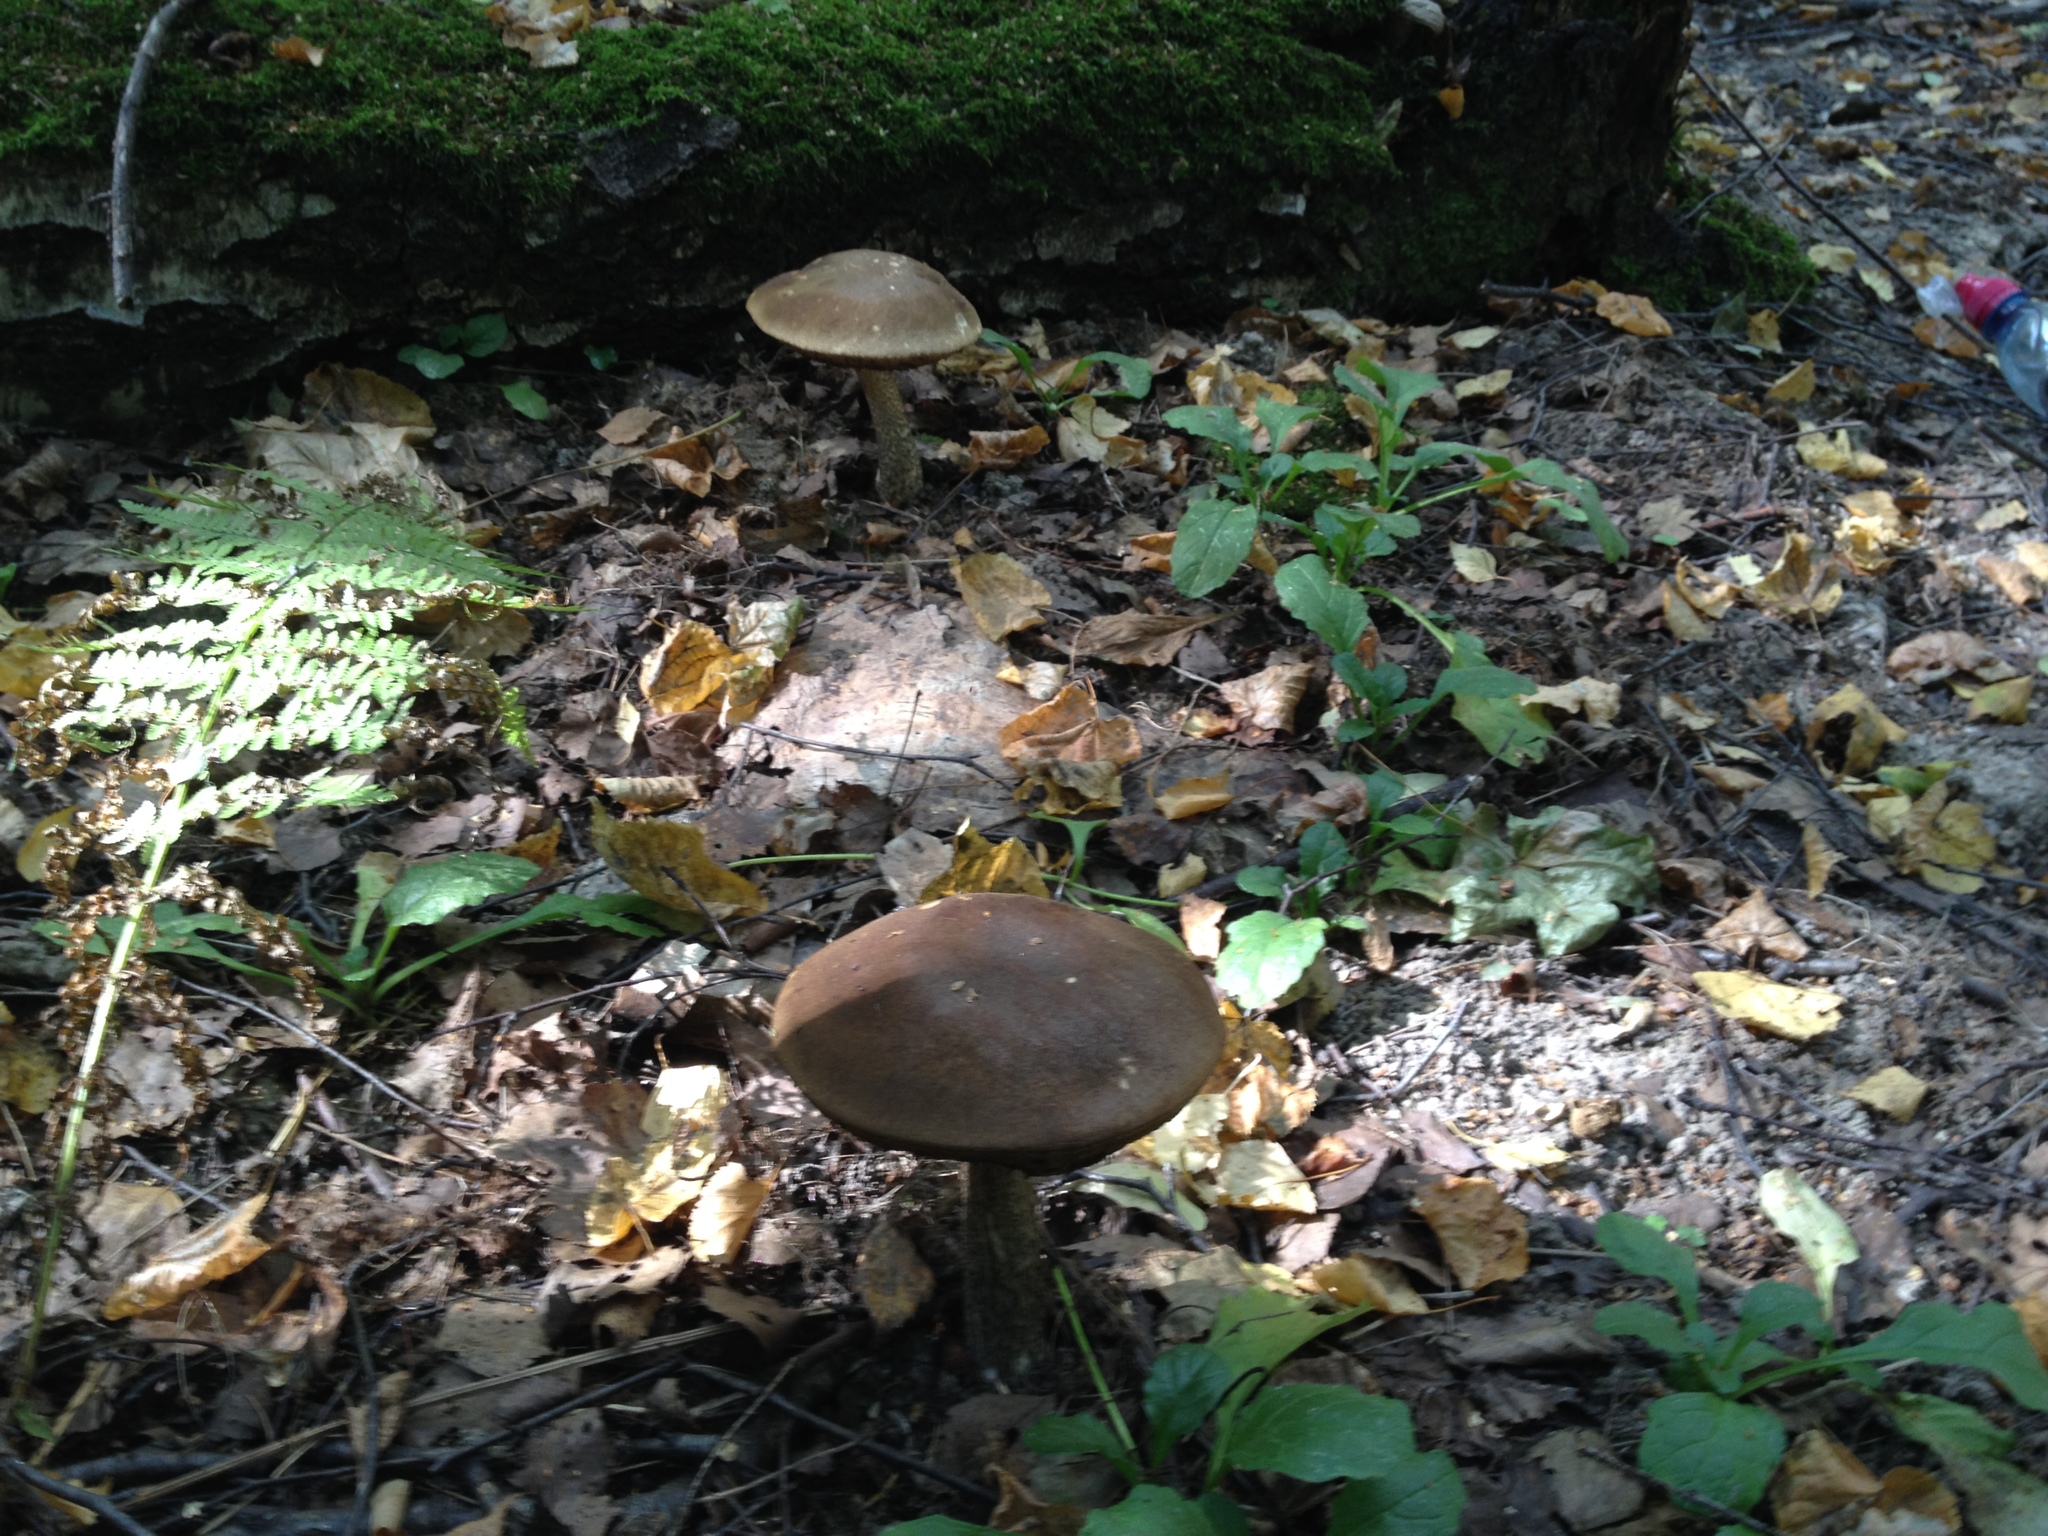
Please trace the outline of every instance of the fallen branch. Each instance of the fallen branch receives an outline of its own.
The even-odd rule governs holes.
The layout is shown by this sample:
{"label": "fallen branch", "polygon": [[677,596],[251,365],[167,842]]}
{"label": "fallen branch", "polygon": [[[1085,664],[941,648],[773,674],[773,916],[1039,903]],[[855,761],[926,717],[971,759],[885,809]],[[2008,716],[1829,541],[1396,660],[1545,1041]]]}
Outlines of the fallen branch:
{"label": "fallen branch", "polygon": [[135,262],[136,251],[134,165],[140,113],[150,78],[167,45],[171,29],[192,0],[168,0],[151,19],[138,46],[123,93],[114,136],[110,226],[112,286],[115,309],[126,312],[137,308]]}

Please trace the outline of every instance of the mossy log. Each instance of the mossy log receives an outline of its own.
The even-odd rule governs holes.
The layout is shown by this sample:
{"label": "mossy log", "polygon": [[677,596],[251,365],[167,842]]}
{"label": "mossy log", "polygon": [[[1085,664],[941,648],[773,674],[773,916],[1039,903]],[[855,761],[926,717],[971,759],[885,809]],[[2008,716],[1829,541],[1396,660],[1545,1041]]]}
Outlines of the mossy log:
{"label": "mossy log", "polygon": [[[1448,27],[1433,29],[1426,0],[808,0],[731,4],[630,29],[585,32],[573,68],[532,70],[468,0],[203,0],[182,16],[143,110],[139,179],[142,319],[117,319],[110,301],[104,192],[116,108],[148,2],[0,0],[0,415],[106,419],[243,385],[350,338],[396,348],[477,311],[505,312],[526,345],[599,344],[634,355],[699,352],[757,281],[833,248],[873,244],[917,254],[949,273],[992,322],[1089,308],[1193,321],[1259,300],[1438,316],[1469,304],[1480,279],[1562,278],[1596,265],[1624,210],[1659,173],[1671,145],[1673,92],[1686,56],[1690,0],[1453,0]],[[327,50],[318,68],[276,56],[272,44],[295,35]],[[1439,96],[1461,82],[1462,116]]]}

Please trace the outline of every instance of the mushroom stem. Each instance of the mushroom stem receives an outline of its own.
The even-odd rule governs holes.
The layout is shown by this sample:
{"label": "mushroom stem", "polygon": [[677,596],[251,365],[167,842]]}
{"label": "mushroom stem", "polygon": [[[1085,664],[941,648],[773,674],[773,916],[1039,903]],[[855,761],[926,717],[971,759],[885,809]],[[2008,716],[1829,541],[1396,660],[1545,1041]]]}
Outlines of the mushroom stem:
{"label": "mushroom stem", "polygon": [[876,433],[879,461],[876,492],[879,499],[891,505],[903,505],[916,499],[923,489],[923,475],[903,398],[895,372],[877,369],[858,369],[858,375],[867,400]]}
{"label": "mushroom stem", "polygon": [[977,1162],[968,1164],[964,1251],[966,1344],[976,1363],[1012,1380],[1027,1377],[1042,1367],[1048,1359],[1048,1329],[1055,1295],[1032,1180],[1025,1174],[1004,1165]]}

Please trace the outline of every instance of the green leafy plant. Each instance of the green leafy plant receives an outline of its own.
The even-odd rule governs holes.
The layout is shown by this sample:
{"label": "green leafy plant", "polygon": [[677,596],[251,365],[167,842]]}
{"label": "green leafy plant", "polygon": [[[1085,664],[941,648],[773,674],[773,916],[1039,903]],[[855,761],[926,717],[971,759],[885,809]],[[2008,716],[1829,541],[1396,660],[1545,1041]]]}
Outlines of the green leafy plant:
{"label": "green leafy plant", "polygon": [[[1275,1368],[1318,1335],[1356,1320],[1360,1312],[1316,1313],[1305,1300],[1252,1289],[1225,1297],[1206,1342],[1176,1345],[1157,1356],[1142,1388],[1142,1437],[1125,1419],[1081,1338],[1106,1413],[1043,1417],[1025,1431],[1024,1444],[1039,1455],[1101,1455],[1133,1485],[1123,1501],[1089,1513],[1081,1536],[1249,1536],[1247,1513],[1224,1490],[1235,1472],[1269,1472],[1311,1483],[1343,1482],[1329,1505],[1328,1536],[1449,1536],[1457,1530],[1466,1494],[1447,1453],[1416,1449],[1410,1410],[1397,1400],[1341,1385],[1271,1382]],[[1171,1474],[1179,1448],[1207,1433],[1208,1443],[1199,1473],[1189,1477],[1193,1498],[1154,1480]],[[888,1528],[882,1536],[967,1536],[989,1528],[935,1515]]]}
{"label": "green leafy plant", "polygon": [[1422,862],[1403,849],[1389,850],[1374,881],[1373,891],[1407,890],[1452,908],[1449,939],[1459,943],[1475,934],[1533,928],[1544,955],[1566,954],[1596,941],[1629,909],[1651,906],[1659,890],[1654,840],[1648,833],[1629,836],[1587,811],[1551,806],[1532,818],[1507,817],[1504,829],[1497,808],[1483,805],[1470,815],[1444,867],[1430,868],[1428,853],[1443,851],[1443,845],[1417,850]]}
{"label": "green leafy plant", "polygon": [[[81,813],[44,868],[76,967],[69,989],[83,1039],[53,1181],[53,1209],[26,1339],[16,1361],[16,1401],[31,1377],[93,1086],[124,992],[133,990],[151,947],[167,939],[153,924],[166,907],[232,915],[275,969],[291,977],[309,1014],[317,1008],[310,972],[289,933],[196,866],[172,867],[179,837],[198,820],[272,813],[288,805],[357,806],[389,798],[368,757],[399,741],[433,735],[414,710],[425,693],[468,708],[515,743],[524,741],[519,704],[486,666],[442,655],[400,626],[436,605],[517,606],[530,601],[515,572],[464,540],[458,527],[423,499],[413,505],[353,498],[271,476],[249,475],[236,497],[188,495],[167,506],[124,505],[132,515],[160,530],[150,575],[125,579],[51,642],[67,663],[42,689],[17,727],[22,767],[42,777],[61,773],[82,747],[103,754],[101,800]],[[90,845],[109,857],[114,877],[104,889],[73,900],[69,881],[77,856]],[[165,988],[141,987],[146,1006],[161,1007]],[[315,751],[339,755],[339,765],[306,766]],[[219,924],[187,924],[186,945]]]}
{"label": "green leafy plant", "polygon": [[509,328],[504,316],[496,314],[478,314],[459,323],[443,326],[436,334],[437,348],[416,344],[399,349],[398,358],[416,369],[427,378],[438,380],[452,376],[464,367],[466,359],[488,357],[504,349],[509,339]]}
{"label": "green leafy plant", "polygon": [[[1908,1361],[1982,1369],[2025,1408],[2048,1410],[2048,1374],[2034,1354],[2016,1312],[1991,1302],[1966,1313],[1946,1302],[1909,1304],[1889,1327],[1861,1344],[1840,1346],[1815,1293],[1799,1286],[1766,1280],[1744,1293],[1733,1330],[1719,1330],[1701,1317],[1696,1259],[1692,1248],[1674,1241],[1662,1223],[1611,1212],[1596,1224],[1596,1241],[1625,1271],[1670,1285],[1677,1311],[1642,1300],[1612,1304],[1595,1315],[1595,1326],[1603,1334],[1638,1338],[1667,1357],[1667,1377],[1675,1391],[1652,1402],[1636,1459],[1641,1470],[1675,1487],[1745,1512],[1759,1500],[1786,1449],[1787,1433],[1776,1410],[1745,1398],[1801,1376],[1835,1375],[1874,1392],[1883,1388],[1876,1363]],[[1928,1434],[1968,1435],[1952,1416],[1929,1425],[1926,1408],[1908,1403],[1902,1412]],[[1792,1330],[1804,1335],[1813,1353],[1801,1356],[1770,1340]],[[1896,1421],[1903,1410],[1891,1400]]]}
{"label": "green leafy plant", "polygon": [[[1057,416],[1061,410],[1083,396],[1098,399],[1144,399],[1149,395],[1155,374],[1148,360],[1113,351],[1094,351],[1058,369],[1035,358],[1021,342],[986,328],[981,337],[983,344],[1005,350],[1015,359],[1022,381],[1049,417]],[[1110,365],[1119,379],[1116,387],[1091,390],[1089,386],[1094,363]]]}

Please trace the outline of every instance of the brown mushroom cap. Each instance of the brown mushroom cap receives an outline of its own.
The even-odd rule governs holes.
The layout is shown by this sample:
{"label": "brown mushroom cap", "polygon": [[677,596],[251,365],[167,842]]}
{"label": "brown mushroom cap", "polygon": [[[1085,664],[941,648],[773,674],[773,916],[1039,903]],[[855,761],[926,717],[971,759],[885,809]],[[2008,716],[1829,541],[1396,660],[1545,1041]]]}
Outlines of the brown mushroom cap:
{"label": "brown mushroom cap", "polygon": [[799,1086],[828,1116],[871,1142],[924,1155],[1007,1165],[1029,1172],[1059,1172],[1082,1166],[1158,1127],[1195,1095],[1223,1052],[1227,1031],[1207,982],[1193,963],[1166,943],[1112,917],[1031,895],[960,895],[885,916],[828,945],[796,968],[779,993],[772,1032],[779,1057]]}
{"label": "brown mushroom cap", "polygon": [[758,327],[770,337],[825,361],[860,369],[896,370],[922,366],[960,350],[981,337],[982,325],[972,305],[936,269],[914,259],[884,251],[854,250],[831,254],[763,283],[750,296],[746,309]]}

